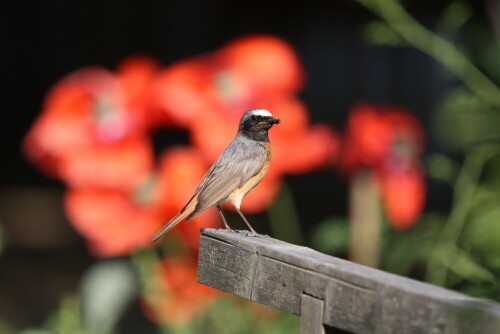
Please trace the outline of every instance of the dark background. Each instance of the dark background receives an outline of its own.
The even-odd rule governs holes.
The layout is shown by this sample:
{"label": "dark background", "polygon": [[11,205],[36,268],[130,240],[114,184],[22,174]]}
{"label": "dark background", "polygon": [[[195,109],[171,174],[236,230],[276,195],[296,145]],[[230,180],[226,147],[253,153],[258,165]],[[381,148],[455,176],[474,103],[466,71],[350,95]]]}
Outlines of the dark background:
{"label": "dark background", "polygon": [[[0,175],[0,189],[5,197],[17,189],[63,189],[62,185],[45,177],[23,159],[20,149],[21,140],[40,111],[45,93],[59,78],[83,66],[98,65],[112,69],[121,60],[130,55],[143,53],[155,56],[165,65],[181,59],[216,49],[232,39],[246,34],[267,33],[282,37],[293,45],[301,58],[307,76],[306,87],[300,95],[309,107],[313,122],[328,122],[341,131],[351,106],[358,102],[401,104],[414,112],[430,131],[431,116],[443,94],[456,83],[455,79],[429,57],[411,48],[389,48],[366,45],[361,36],[363,25],[376,17],[351,0],[265,1],[260,0],[248,2],[222,0],[95,1],[74,1],[8,1],[0,5],[0,28],[2,49],[0,53],[2,105],[2,169]],[[74,235],[71,243],[55,244],[51,247],[27,246],[12,239],[0,260],[0,317],[11,317],[19,324],[38,324],[57,304],[60,294],[77,286],[78,276],[92,260],[81,252],[84,247],[83,240]],[[312,225],[332,214],[346,215],[346,185],[331,170],[289,178],[301,221]],[[416,1],[406,1],[408,10],[421,22],[432,28],[442,10],[450,1]],[[451,193],[442,185],[430,181],[427,209],[447,209]],[[443,150],[430,132],[425,153]],[[53,282],[51,271],[64,275],[63,283],[45,287],[44,282]],[[159,135],[157,146],[167,146],[169,136]],[[478,1],[474,10],[479,20],[484,10]],[[75,234],[68,227],[63,233]],[[5,220],[5,212],[0,212],[0,219]],[[21,309],[26,315],[19,316]]]}

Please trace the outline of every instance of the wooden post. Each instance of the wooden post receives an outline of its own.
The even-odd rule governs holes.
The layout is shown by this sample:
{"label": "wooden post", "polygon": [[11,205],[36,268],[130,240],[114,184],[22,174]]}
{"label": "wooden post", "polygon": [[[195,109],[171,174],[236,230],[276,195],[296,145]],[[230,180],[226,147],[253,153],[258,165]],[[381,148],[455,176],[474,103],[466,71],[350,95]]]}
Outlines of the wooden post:
{"label": "wooden post", "polygon": [[324,302],[321,300],[305,294],[302,294],[301,299],[301,320],[300,318],[301,332],[303,334],[325,334],[323,323],[323,314]]}
{"label": "wooden post", "polygon": [[500,305],[490,301],[469,297],[459,293],[326,255],[308,248],[286,243],[266,236],[250,237],[246,232],[204,229],[200,241],[198,272],[198,281],[211,287],[301,316],[301,329],[310,333],[321,333],[322,324],[356,333],[439,334],[487,334],[500,333]]}

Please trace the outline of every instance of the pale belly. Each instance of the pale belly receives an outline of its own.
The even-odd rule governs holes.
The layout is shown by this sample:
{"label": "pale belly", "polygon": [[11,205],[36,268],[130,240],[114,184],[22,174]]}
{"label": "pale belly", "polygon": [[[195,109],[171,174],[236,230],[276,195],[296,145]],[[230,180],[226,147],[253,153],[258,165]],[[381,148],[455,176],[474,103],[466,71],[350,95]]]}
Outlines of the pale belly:
{"label": "pale belly", "polygon": [[270,160],[271,150],[268,151],[269,157],[260,172],[249,179],[242,187],[238,188],[222,201],[220,202],[225,202],[229,201],[238,209],[240,209],[241,203],[245,195],[256,186],[257,186],[267,173],[269,169],[270,164]]}

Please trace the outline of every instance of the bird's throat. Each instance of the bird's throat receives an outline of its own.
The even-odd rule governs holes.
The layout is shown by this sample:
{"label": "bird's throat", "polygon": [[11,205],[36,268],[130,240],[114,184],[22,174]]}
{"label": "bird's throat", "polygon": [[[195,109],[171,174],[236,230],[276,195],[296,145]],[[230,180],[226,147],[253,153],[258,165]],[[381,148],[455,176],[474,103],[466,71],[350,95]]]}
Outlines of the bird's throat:
{"label": "bird's throat", "polygon": [[268,135],[268,130],[265,130],[261,129],[257,131],[245,130],[241,129],[240,132],[241,134],[250,139],[261,142],[270,142]]}

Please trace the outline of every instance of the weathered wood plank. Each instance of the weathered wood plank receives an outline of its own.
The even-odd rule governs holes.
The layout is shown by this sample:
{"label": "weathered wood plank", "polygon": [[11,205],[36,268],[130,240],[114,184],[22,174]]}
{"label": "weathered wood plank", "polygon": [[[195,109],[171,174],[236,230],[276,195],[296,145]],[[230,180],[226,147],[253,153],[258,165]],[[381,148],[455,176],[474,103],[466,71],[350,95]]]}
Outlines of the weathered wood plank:
{"label": "weathered wood plank", "polygon": [[472,298],[449,290],[360,265],[320,253],[308,248],[289,244],[266,236],[248,237],[246,232],[231,232],[223,230],[204,229],[200,242],[198,277],[199,282],[227,292],[295,314],[301,314],[301,302],[303,294],[322,300],[325,306],[322,323],[356,333],[397,333],[468,334],[472,333],[485,334],[500,333],[500,305],[486,300]]}
{"label": "weathered wood plank", "polygon": [[302,293],[301,300],[301,320],[300,318],[301,332],[303,334],[325,334],[323,323],[323,312],[324,304],[323,300],[318,299]]}

